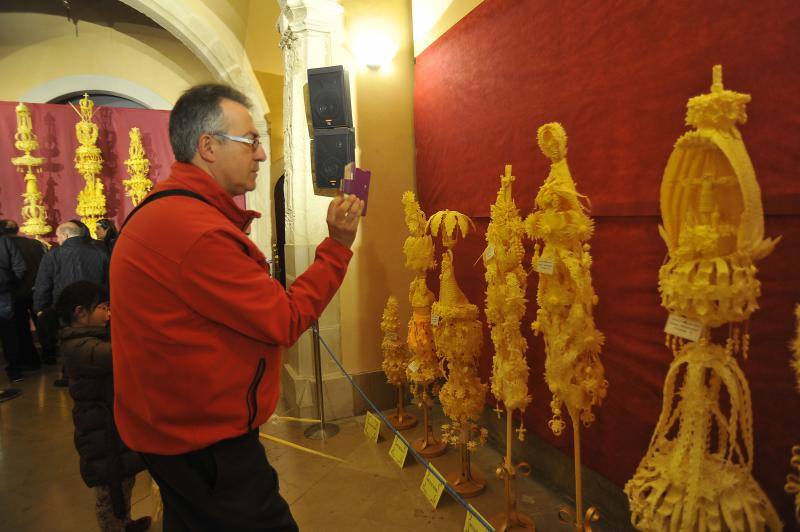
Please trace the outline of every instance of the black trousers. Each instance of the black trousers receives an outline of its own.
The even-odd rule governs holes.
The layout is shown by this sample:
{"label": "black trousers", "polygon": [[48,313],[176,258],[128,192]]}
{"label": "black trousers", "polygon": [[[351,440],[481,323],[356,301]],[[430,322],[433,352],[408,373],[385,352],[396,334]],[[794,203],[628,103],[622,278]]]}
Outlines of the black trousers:
{"label": "black trousers", "polygon": [[287,532],[298,530],[287,503],[279,493],[277,473],[269,463],[256,430],[235,438],[221,441],[203,449],[176,456],[170,456],[141,453],[150,473],[159,486],[164,508],[163,531],[267,530]]}
{"label": "black trousers", "polygon": [[23,365],[34,367],[40,364],[39,354],[34,344],[30,323],[32,315],[32,297],[18,297],[15,302],[15,314],[13,319],[17,332],[21,360]]}
{"label": "black trousers", "polygon": [[59,322],[57,313],[53,307],[49,307],[42,310],[41,314],[37,317],[36,322],[37,334],[42,350],[42,359],[51,363],[55,363],[58,347],[58,338]]}
{"label": "black trousers", "polygon": [[2,346],[4,357],[7,363],[6,372],[10,378],[21,375],[22,362],[19,345],[19,341],[13,317],[7,320],[0,318],[0,345]]}

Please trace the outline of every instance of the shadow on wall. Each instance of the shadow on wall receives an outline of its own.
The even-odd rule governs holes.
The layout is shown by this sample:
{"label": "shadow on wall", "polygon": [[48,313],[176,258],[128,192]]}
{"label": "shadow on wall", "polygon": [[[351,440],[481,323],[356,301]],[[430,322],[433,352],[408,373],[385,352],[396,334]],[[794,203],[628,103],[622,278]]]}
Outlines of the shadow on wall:
{"label": "shadow on wall", "polygon": [[104,158],[102,170],[98,178],[103,183],[105,192],[107,209],[106,218],[117,218],[118,208],[125,199],[118,180],[112,177],[118,174],[119,157],[118,152],[118,136],[112,121],[112,109],[108,107],[99,107],[96,111],[94,117],[99,129],[97,144]]}
{"label": "shadow on wall", "polygon": [[59,174],[63,169],[63,165],[55,162],[60,154],[56,133],[56,121],[54,116],[50,113],[46,113],[44,120],[46,126],[45,135],[40,138],[39,152],[45,159],[42,169],[42,176],[44,179],[43,201],[47,211],[49,223],[54,230],[60,222],[62,218],[61,211],[56,207],[58,195],[57,191]]}
{"label": "shadow on wall", "polygon": [[148,133],[142,132],[141,136],[144,152],[150,163],[148,176],[154,184],[161,180],[161,173],[164,166],[160,163],[160,159],[147,155],[155,153],[153,146],[152,134]]}

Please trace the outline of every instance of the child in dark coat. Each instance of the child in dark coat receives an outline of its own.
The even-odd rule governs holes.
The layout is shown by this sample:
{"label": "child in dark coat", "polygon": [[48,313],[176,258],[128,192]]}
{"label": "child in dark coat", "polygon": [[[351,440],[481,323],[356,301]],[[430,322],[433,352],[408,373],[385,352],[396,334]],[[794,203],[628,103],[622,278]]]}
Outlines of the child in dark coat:
{"label": "child in dark coat", "polygon": [[144,531],[150,527],[150,516],[131,521],[131,496],[136,474],[145,468],[138,454],[126,447],[118,434],[113,417],[113,383],[111,346],[108,324],[110,316],[108,298],[100,285],[87,281],[78,281],[64,288],[55,306],[63,327],[60,332],[60,353],[65,363],[69,381],[69,393],[74,401],[73,420],[75,427],[75,443],[80,459],[80,473],[87,486],[95,488],[97,520],[102,531]]}

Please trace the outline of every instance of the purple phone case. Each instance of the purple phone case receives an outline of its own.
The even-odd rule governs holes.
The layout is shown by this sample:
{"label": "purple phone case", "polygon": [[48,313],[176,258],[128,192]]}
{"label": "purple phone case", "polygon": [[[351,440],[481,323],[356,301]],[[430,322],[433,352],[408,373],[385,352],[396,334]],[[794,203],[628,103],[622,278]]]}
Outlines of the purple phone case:
{"label": "purple phone case", "polygon": [[362,216],[365,216],[367,212],[367,204],[370,181],[372,171],[356,168],[352,179],[344,179],[342,189],[344,193],[350,194],[354,194],[360,199],[364,201],[364,207],[362,212]]}

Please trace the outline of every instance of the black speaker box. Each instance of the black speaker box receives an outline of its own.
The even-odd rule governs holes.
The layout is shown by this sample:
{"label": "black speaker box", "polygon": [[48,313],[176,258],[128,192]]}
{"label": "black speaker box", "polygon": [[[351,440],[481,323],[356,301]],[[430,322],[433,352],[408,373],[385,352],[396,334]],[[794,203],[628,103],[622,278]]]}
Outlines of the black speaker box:
{"label": "black speaker box", "polygon": [[355,161],[355,134],[353,128],[338,128],[334,129],[323,129],[315,130],[311,148],[313,158],[312,165],[317,189],[328,189],[334,192],[338,190],[347,164]]}
{"label": "black speaker box", "polygon": [[342,66],[336,66],[308,69],[307,104],[311,123],[309,129],[321,129],[341,127],[353,128],[348,78],[347,73]]}

